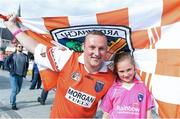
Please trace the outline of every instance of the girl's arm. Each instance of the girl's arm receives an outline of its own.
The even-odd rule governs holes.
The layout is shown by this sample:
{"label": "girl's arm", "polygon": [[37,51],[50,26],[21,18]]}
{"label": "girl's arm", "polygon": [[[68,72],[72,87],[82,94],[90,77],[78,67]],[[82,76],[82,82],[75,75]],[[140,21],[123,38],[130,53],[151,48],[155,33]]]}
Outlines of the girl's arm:
{"label": "girl's arm", "polygon": [[109,117],[108,118],[109,113],[105,112],[103,112],[103,116],[102,119],[108,119]]}
{"label": "girl's arm", "polygon": [[147,118],[152,118],[152,109],[151,108],[147,110]]}

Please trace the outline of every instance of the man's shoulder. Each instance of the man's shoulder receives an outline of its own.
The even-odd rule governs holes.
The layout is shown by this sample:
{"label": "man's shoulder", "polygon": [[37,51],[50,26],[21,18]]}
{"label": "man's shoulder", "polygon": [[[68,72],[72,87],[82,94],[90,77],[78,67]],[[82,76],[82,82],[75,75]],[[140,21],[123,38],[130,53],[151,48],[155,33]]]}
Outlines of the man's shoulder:
{"label": "man's shoulder", "polygon": [[27,58],[28,58],[28,55],[26,53],[22,52],[21,55],[22,53],[21,57],[22,55]]}
{"label": "man's shoulder", "polygon": [[24,53],[22,54],[25,55],[27,58],[28,56],[28,55]]}

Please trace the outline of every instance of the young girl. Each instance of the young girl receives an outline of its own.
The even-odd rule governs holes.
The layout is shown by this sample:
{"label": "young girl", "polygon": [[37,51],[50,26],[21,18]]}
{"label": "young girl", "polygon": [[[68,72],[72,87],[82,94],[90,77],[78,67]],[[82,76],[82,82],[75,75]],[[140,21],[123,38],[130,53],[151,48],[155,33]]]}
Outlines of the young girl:
{"label": "young girl", "polygon": [[104,113],[103,118],[151,118],[151,111],[154,106],[153,98],[152,97],[150,93],[144,84],[140,81],[135,78],[135,62],[133,56],[126,52],[122,52],[124,53],[116,54],[114,61],[114,72],[116,73],[117,77],[114,83],[110,89],[108,91],[105,97],[104,97],[100,106]]}

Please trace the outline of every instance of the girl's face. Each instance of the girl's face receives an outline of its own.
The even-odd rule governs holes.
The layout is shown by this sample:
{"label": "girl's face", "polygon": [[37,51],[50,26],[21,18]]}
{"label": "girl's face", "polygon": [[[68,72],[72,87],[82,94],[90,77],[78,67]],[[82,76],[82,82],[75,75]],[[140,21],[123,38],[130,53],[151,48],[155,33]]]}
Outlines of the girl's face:
{"label": "girl's face", "polygon": [[117,73],[119,77],[122,82],[123,84],[123,82],[128,83],[132,83],[134,78],[135,72],[135,68],[133,64],[131,63],[130,59],[125,59],[125,60],[118,62],[116,66],[117,70]]}

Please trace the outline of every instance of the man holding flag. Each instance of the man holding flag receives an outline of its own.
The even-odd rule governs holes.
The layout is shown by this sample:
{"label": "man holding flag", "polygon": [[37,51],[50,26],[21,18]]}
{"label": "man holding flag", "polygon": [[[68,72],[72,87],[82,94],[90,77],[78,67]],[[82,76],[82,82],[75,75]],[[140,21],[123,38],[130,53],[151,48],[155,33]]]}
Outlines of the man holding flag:
{"label": "man holding flag", "polygon": [[[103,2],[95,1],[95,0],[88,3],[80,2],[77,4],[73,4],[72,1],[59,6],[54,1],[55,7],[49,6],[48,12],[42,12],[47,10],[42,5],[40,9],[30,9],[34,16],[35,15],[32,11],[40,10],[40,16],[45,16],[47,17],[34,18],[18,18],[17,20],[20,24],[21,28],[26,34],[47,46],[58,45],[60,44],[66,46],[71,49],[71,48],[80,49],[76,47],[78,43],[84,41],[84,37],[87,33],[86,31],[96,28],[100,30],[103,30],[108,39],[108,51],[107,58],[111,57],[112,53],[118,51],[119,49],[123,51],[127,49],[133,53],[137,66],[137,73],[140,77],[138,78],[143,81],[152,93],[156,100],[157,112],[161,118],[180,118],[180,88],[179,84],[180,74],[180,59],[179,61],[180,53],[179,35],[180,27],[180,14],[179,10],[180,2],[179,0],[143,0],[137,4],[136,3],[138,2],[126,0],[122,2],[116,0]],[[59,72],[55,72],[46,68],[41,71],[41,75],[46,77],[41,80],[47,81],[48,76],[50,80],[54,85],[58,84],[54,80],[58,78],[51,78],[54,76],[58,77]],[[72,4],[78,6],[71,8]],[[43,83],[43,85],[48,87],[47,83]],[[2,14],[1,18],[6,19]],[[78,12],[68,12],[76,10]],[[40,55],[45,56],[45,52]],[[77,7],[80,5],[85,7]],[[31,15],[28,12],[28,17]],[[94,9],[95,6],[98,9]]]}
{"label": "man holding flag", "polygon": [[16,24],[16,14],[11,14],[5,24],[6,26],[23,46],[35,55],[35,62],[41,66],[51,69],[53,71],[58,72],[58,78],[56,87],[57,89],[54,101],[51,112],[51,118],[66,118],[70,117],[83,118],[87,117],[92,118],[95,114],[98,106],[98,102],[105,94],[110,86],[112,85],[114,77],[113,73],[109,70],[105,61],[104,60],[107,53],[107,39],[105,35],[100,31],[93,31],[89,32],[85,39],[83,47],[85,53],[74,52],[68,49],[63,50],[58,47],[48,47],[44,45],[39,43],[30,37],[19,28]]}

